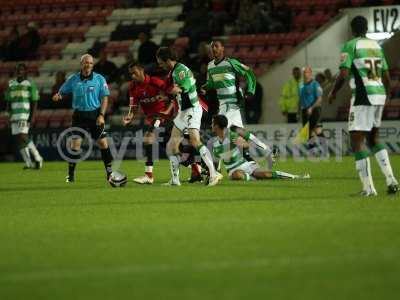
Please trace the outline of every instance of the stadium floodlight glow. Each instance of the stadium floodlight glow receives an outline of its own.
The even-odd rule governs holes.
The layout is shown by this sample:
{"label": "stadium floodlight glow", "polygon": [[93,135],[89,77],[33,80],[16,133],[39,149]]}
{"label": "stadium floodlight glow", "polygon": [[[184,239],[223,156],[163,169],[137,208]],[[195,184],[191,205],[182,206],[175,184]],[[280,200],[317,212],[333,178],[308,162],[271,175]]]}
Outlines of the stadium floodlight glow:
{"label": "stadium floodlight glow", "polygon": [[393,32],[369,32],[371,33],[367,33],[366,36],[367,38],[375,40],[383,40],[391,38],[394,34]]}

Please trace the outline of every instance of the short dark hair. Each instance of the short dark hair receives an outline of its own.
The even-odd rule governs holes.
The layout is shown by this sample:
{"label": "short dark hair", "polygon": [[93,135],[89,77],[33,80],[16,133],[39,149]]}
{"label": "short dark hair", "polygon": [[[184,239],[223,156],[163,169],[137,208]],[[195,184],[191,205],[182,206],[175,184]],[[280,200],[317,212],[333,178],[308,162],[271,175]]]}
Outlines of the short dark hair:
{"label": "short dark hair", "polygon": [[225,46],[225,42],[224,40],[219,38],[216,38],[212,40],[211,43],[211,47],[214,43],[219,42],[224,48]]}
{"label": "short dark hair", "polygon": [[130,63],[129,62],[128,69],[130,69],[134,67],[138,67],[142,69],[144,69],[143,65],[139,63],[140,62],[135,60],[133,61]]}
{"label": "short dark hair", "polygon": [[173,61],[175,61],[177,60],[177,56],[175,50],[169,47],[161,47],[157,50],[156,57],[159,59],[165,62],[166,61],[169,59]]}
{"label": "short dark hair", "polygon": [[20,68],[24,68],[26,70],[27,69],[27,65],[25,63],[21,62],[20,62],[16,64],[15,68],[16,70]]}
{"label": "short dark hair", "polygon": [[353,18],[351,22],[351,27],[352,31],[355,36],[364,36],[368,31],[368,22],[366,18],[362,16],[357,16]]}
{"label": "short dark hair", "polygon": [[228,124],[228,119],[223,115],[215,115],[213,118],[213,120],[214,124],[218,126],[218,127],[222,129],[227,128]]}

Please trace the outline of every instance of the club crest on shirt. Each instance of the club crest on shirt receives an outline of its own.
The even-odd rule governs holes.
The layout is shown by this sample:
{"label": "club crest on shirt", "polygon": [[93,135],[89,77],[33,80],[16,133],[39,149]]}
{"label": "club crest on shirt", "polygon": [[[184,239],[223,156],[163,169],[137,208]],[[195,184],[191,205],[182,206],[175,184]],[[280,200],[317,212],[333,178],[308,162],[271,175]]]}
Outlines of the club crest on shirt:
{"label": "club crest on shirt", "polygon": [[180,71],[182,72],[179,72],[178,76],[180,80],[183,80],[185,77],[185,71]]}

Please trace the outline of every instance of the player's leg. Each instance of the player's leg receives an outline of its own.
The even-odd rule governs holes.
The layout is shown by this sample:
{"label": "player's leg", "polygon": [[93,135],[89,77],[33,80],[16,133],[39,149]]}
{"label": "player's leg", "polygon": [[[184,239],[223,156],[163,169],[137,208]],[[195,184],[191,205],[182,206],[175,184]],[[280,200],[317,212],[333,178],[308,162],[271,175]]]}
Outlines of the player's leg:
{"label": "player's leg", "polygon": [[101,152],[101,156],[103,161],[106,173],[106,176],[107,180],[108,180],[112,172],[112,164],[113,158],[110,149],[108,145],[107,139],[105,136],[101,136],[98,140],[97,138],[97,143],[99,147]]}
{"label": "player's leg", "polygon": [[373,182],[369,155],[365,148],[365,143],[366,133],[371,131],[373,127],[373,113],[371,116],[371,106],[365,106],[361,105],[355,106],[353,105],[354,99],[353,97],[350,111],[348,124],[352,149],[355,157],[355,164],[357,172],[362,183],[363,191],[362,189],[361,195],[368,196],[372,196],[377,195]]}
{"label": "player's leg", "polygon": [[155,139],[154,128],[152,127],[145,132],[143,141],[144,145],[143,146],[146,158],[145,167],[145,175],[134,179],[134,182],[141,184],[151,184],[154,182],[153,171],[154,162],[153,161],[153,146]]}
{"label": "player's leg", "polygon": [[281,171],[273,171],[258,169],[256,169],[252,174],[253,177],[259,180],[266,179],[309,179],[310,177],[308,174],[304,175],[297,175]]}
{"label": "player's leg", "polygon": [[199,153],[201,157],[201,158],[206,165],[209,171],[210,176],[209,183],[208,185],[211,186],[215,185],[222,179],[222,175],[216,171],[213,161],[212,155],[211,154],[207,147],[201,142],[200,137],[199,130],[194,128],[190,128],[189,130],[190,140],[191,145],[196,148]]}
{"label": "player's leg", "polygon": [[[255,145],[257,149],[261,150],[265,155],[267,159],[268,164],[268,168],[271,169],[274,162],[273,152],[271,148],[259,139],[253,134],[245,129],[243,123],[240,111],[239,109],[232,109],[227,111],[225,114],[228,120],[228,126],[232,130],[236,132],[241,136],[247,141]],[[243,157],[248,161],[255,161],[251,157],[248,149],[243,149]]]}
{"label": "player's leg", "polygon": [[70,140],[70,156],[71,160],[68,163],[68,175],[66,178],[66,182],[74,182],[75,180],[75,172],[77,161],[78,161],[80,157],[79,153],[81,148],[82,138],[78,136],[76,136]]}
{"label": "player's leg", "polygon": [[[167,184],[172,185],[180,185],[179,170],[180,159],[179,150],[179,145],[182,139],[182,131],[176,126],[180,126],[178,120],[174,120],[174,126],[172,129],[171,133],[170,138],[167,144],[166,149],[167,154],[170,161],[170,165],[171,179],[169,183]],[[180,116],[178,115],[177,119]]]}
{"label": "player's leg", "polygon": [[22,127],[20,129],[21,134],[23,137],[24,142],[30,153],[33,157],[34,161],[34,165],[36,169],[38,169],[42,168],[43,160],[32,140],[30,140],[28,135],[29,131],[29,126],[30,126],[29,122],[24,122]]}
{"label": "player's leg", "polygon": [[367,143],[370,148],[374,154],[377,162],[379,164],[380,168],[386,179],[386,184],[388,188],[387,191],[389,194],[393,194],[399,191],[398,182],[394,176],[389,157],[388,153],[383,144],[379,142],[379,130],[381,117],[382,115],[383,107],[376,107],[376,116],[375,121],[376,119],[375,127],[368,133],[367,138]]}
{"label": "player's leg", "polygon": [[22,133],[12,135],[16,138],[15,139],[16,143],[22,158],[24,160],[25,164],[24,169],[32,169],[34,166],[32,161],[31,158],[28,146],[27,147],[28,141],[28,137],[27,135]]}

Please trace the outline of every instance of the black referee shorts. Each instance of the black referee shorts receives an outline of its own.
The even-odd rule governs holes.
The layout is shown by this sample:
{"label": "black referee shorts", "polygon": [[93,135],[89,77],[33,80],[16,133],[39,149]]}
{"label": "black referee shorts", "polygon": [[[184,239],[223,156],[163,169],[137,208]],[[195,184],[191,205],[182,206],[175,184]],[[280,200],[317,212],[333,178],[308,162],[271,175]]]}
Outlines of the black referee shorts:
{"label": "black referee shorts", "polygon": [[312,111],[311,115],[309,116],[307,113],[307,109],[303,109],[302,112],[302,122],[303,126],[308,122],[310,122],[310,131],[317,127],[319,124],[321,113],[321,107],[315,107]]}
{"label": "black referee shorts", "polygon": [[[96,123],[97,118],[101,110],[99,109],[92,111],[74,111],[72,118],[72,127],[76,127],[85,131],[89,133],[91,137],[96,140],[106,137],[106,133],[103,126],[98,126]],[[84,133],[77,130],[77,131],[72,134],[77,135],[83,138],[86,137]]]}

